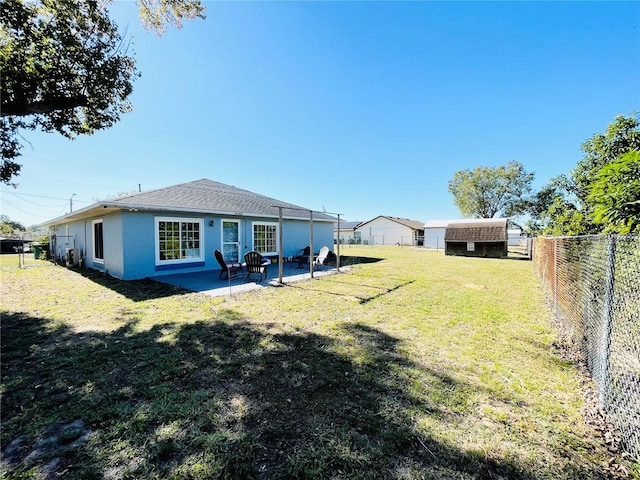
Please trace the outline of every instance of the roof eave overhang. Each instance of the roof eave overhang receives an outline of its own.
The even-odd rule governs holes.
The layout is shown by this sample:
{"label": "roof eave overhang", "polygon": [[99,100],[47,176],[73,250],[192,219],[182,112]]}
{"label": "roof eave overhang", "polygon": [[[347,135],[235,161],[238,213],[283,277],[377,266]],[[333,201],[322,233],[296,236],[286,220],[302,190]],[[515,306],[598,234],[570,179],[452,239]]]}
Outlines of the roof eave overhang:
{"label": "roof eave overhang", "polygon": [[[181,207],[169,207],[107,202],[101,202],[85,208],[51,220],[40,224],[43,227],[49,227],[74,221],[84,220],[114,213],[124,211],[135,212],[140,211],[153,212],[176,212],[188,214],[214,215],[218,216],[241,217],[252,217],[273,219],[277,220],[280,216],[276,213],[272,214],[245,212],[237,212],[220,210],[196,209]],[[282,219],[291,220],[306,220],[306,218],[287,215],[283,215]],[[334,218],[312,218],[316,222],[335,222]]]}

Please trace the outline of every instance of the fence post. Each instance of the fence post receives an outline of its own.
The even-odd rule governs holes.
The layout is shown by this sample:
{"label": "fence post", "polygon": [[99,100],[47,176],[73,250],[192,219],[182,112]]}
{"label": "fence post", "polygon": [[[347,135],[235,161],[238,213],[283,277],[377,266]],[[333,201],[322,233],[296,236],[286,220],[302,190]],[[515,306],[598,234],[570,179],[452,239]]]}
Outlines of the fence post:
{"label": "fence post", "polygon": [[554,282],[553,286],[554,306],[554,314],[558,317],[557,302],[557,297],[558,275],[557,269],[558,263],[558,249],[559,251],[558,243],[558,239],[554,237],[553,242],[554,253],[553,258],[553,272]]}
{"label": "fence post", "polygon": [[614,295],[615,275],[616,235],[610,235],[607,256],[607,272],[605,298],[603,312],[602,332],[601,333],[603,344],[600,361],[601,370],[600,373],[601,379],[599,391],[599,403],[600,407],[604,408],[606,404],[610,385],[610,356],[612,325],[614,312]]}
{"label": "fence post", "polygon": [[313,211],[309,210],[309,226],[310,230],[309,235],[309,245],[310,249],[309,254],[309,258],[310,278],[314,277],[314,258],[313,235]]}

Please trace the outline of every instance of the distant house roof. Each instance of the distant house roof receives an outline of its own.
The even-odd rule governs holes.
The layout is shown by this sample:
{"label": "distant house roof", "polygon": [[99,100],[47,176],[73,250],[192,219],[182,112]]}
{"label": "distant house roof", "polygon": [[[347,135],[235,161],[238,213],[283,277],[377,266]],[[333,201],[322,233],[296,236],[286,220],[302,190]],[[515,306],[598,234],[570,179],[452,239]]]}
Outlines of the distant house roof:
{"label": "distant house roof", "polygon": [[492,222],[498,219],[492,218],[483,218],[481,219],[461,219],[439,220],[431,220],[426,222],[423,228],[446,228],[449,224],[468,223],[483,223]]}
{"label": "distant house roof", "polygon": [[505,242],[508,240],[507,229],[507,219],[492,219],[491,221],[481,222],[470,222],[449,224],[446,229],[445,234],[445,241],[456,242]]}
{"label": "distant house roof", "polygon": [[[355,230],[362,222],[358,221],[354,222],[345,222],[341,221],[340,224],[340,230]],[[335,231],[338,227],[338,226],[337,222],[334,222],[334,229]]]}
{"label": "distant house roof", "polygon": [[402,218],[381,215],[373,219],[359,224],[358,227],[361,227],[378,219],[383,218],[397,223],[408,227],[414,230],[423,230],[424,226],[423,222]]}
{"label": "distant house roof", "polygon": [[[128,194],[113,199],[100,201],[90,206],[67,215],[47,222],[42,225],[52,225],[70,220],[85,218],[95,214],[95,210],[99,208],[102,213],[113,210],[138,210],[142,209],[151,210],[220,215],[251,216],[278,218],[278,206],[284,207],[283,214],[284,218],[308,219],[310,210],[299,206],[281,201],[232,186],[206,179],[199,180],[144,192]],[[320,221],[336,221],[334,217],[318,212],[313,212],[313,219]]]}

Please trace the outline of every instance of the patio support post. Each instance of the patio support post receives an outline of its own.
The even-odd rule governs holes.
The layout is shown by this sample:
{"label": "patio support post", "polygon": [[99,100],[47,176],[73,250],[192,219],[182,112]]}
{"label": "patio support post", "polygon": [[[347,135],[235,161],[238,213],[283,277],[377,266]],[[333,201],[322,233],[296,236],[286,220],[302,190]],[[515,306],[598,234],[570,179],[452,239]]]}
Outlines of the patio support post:
{"label": "patio support post", "polygon": [[282,284],[283,282],[283,207],[279,206],[279,249],[278,247],[279,253],[279,259],[278,263],[279,267],[279,283]]}
{"label": "patio support post", "polygon": [[314,256],[313,239],[313,211],[309,210],[310,218],[309,216],[310,228],[310,248],[309,255],[310,275],[312,279],[313,277],[314,270],[313,265]]}
{"label": "patio support post", "polygon": [[337,272],[340,272],[340,219],[340,214],[337,214],[337,231],[338,233],[336,253],[336,268]]}

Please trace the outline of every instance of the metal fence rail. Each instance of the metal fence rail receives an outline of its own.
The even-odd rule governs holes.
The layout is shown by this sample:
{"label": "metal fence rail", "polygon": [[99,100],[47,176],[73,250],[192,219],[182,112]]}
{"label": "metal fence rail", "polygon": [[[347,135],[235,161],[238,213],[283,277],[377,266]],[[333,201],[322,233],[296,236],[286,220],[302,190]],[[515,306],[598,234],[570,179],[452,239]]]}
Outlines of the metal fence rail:
{"label": "metal fence rail", "polygon": [[556,316],[568,333],[573,343],[581,351],[598,390],[600,406],[607,412],[619,432],[623,446],[636,460],[640,460],[640,236],[600,236],[538,238],[535,242],[533,255],[536,271],[547,293]]}

